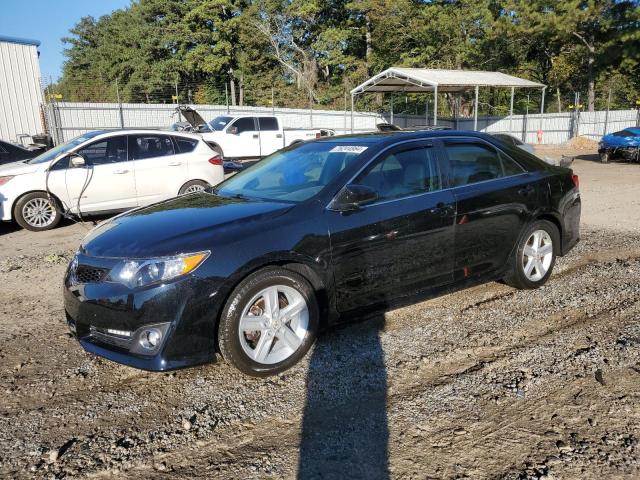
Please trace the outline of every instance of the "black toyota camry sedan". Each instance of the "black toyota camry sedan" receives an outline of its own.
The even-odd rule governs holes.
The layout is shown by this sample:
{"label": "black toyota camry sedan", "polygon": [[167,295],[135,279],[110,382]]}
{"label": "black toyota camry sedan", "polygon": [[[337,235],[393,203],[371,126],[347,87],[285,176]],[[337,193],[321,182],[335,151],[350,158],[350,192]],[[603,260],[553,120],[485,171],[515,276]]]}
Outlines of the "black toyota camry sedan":
{"label": "black toyota camry sedan", "polygon": [[568,169],[552,166],[523,151],[487,135],[468,132],[445,131],[439,132],[393,132],[328,138],[307,142],[277,152],[213,188],[134,210],[98,225],[83,241],[64,278],[64,300],[68,324],[86,350],[115,361],[143,369],[159,371],[206,363],[220,355],[246,374],[264,376],[283,371],[299,361],[311,347],[319,327],[359,315],[367,309],[384,309],[410,298],[426,298],[444,291],[498,279],[516,288],[538,288],[549,279],[557,256],[565,255],[579,240],[580,197],[577,176]]}

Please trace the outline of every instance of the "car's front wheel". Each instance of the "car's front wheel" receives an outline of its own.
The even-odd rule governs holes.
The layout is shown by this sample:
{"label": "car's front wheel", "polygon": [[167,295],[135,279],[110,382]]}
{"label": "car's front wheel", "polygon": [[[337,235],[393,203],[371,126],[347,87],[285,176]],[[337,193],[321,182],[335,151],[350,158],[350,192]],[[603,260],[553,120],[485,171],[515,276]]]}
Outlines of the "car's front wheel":
{"label": "car's front wheel", "polygon": [[221,352],[225,359],[245,374],[262,377],[280,373],[297,363],[308,351],[315,340],[319,318],[319,311],[315,293],[310,284],[298,273],[279,267],[271,267],[259,271],[249,276],[238,285],[231,294],[222,312],[218,334],[218,339]]}
{"label": "car's front wheel", "polygon": [[544,285],[550,276],[555,265],[556,255],[560,245],[560,237],[558,229],[553,223],[545,220],[539,220],[532,223],[526,230],[520,240],[517,248],[510,259],[509,271],[504,279],[505,283],[519,289],[534,289]]}
{"label": "car's front wheel", "polygon": [[51,229],[58,225],[61,219],[61,210],[56,200],[48,195],[44,192],[32,192],[21,197],[16,203],[14,209],[14,217],[16,221],[22,228],[33,231],[42,231]]}
{"label": "car's front wheel", "polygon": [[610,159],[610,154],[608,150],[604,150],[599,152],[599,156],[601,164],[602,163],[608,163]]}

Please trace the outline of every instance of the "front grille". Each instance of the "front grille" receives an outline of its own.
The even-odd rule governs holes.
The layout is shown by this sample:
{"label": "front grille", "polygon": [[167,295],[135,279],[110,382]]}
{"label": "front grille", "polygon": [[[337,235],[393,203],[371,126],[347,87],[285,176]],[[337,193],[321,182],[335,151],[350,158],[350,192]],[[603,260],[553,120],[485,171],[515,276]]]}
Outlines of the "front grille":
{"label": "front grille", "polygon": [[90,328],[90,333],[91,337],[98,341],[102,343],[112,345],[124,349],[128,350],[131,344],[132,340],[132,332],[126,332],[130,335],[122,335],[110,333],[105,329],[92,326]]}
{"label": "front grille", "polygon": [[103,281],[109,273],[109,270],[105,268],[96,267],[85,265],[78,265],[75,274],[75,278],[78,283],[95,283]]}

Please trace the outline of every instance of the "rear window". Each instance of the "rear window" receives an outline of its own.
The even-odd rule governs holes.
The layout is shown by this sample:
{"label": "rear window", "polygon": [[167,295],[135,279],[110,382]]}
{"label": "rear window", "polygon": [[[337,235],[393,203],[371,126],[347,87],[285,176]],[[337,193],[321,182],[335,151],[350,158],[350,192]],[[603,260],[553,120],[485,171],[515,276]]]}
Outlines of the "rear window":
{"label": "rear window", "polygon": [[193,151],[196,147],[198,143],[198,140],[189,138],[181,137],[173,137],[178,147],[178,153],[189,153]]}

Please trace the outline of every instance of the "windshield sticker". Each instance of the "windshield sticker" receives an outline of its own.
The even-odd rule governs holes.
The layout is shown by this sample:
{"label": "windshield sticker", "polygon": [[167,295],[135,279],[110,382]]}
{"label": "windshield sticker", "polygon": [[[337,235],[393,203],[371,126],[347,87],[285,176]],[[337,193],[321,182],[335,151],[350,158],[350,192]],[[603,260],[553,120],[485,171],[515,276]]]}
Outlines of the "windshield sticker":
{"label": "windshield sticker", "polygon": [[368,147],[364,146],[350,145],[340,145],[333,147],[330,151],[330,153],[354,153],[359,154],[365,151]]}

